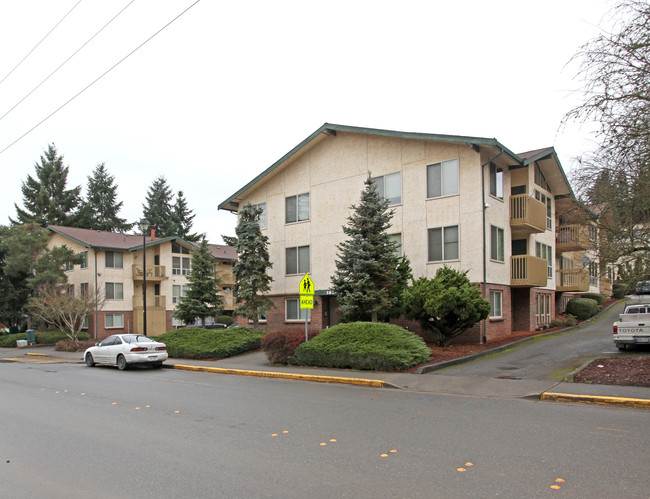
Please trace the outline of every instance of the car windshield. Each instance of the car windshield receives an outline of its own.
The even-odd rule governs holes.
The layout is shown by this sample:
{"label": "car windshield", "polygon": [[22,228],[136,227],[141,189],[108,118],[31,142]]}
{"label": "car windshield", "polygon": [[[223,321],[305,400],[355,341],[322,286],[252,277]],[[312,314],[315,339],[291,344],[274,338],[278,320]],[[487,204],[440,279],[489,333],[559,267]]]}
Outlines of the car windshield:
{"label": "car windshield", "polygon": [[122,335],[122,340],[126,343],[132,343],[137,342],[141,343],[150,342],[154,342],[154,340],[146,336],[140,335],[124,335],[123,337]]}

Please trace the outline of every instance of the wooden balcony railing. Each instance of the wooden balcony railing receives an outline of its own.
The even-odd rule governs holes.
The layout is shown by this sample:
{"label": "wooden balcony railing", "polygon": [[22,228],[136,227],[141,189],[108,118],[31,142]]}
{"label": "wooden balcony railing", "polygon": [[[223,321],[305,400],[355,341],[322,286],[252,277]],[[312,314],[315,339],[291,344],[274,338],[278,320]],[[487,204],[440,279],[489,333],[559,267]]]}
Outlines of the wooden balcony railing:
{"label": "wooden balcony railing", "polygon": [[228,297],[224,297],[223,301],[224,305],[224,310],[226,310],[230,311],[235,309],[236,305],[236,298],[232,296],[226,296]]}
{"label": "wooden balcony railing", "polygon": [[599,288],[600,294],[602,294],[606,296],[611,296],[613,292],[613,285],[610,278],[606,277],[601,277],[600,279]]}
{"label": "wooden balcony railing", "polygon": [[[162,295],[151,295],[147,294],[147,310],[152,309],[159,309],[166,310],[166,296]],[[134,309],[143,307],[143,298],[142,294],[133,294],[133,307]]]}
{"label": "wooden balcony railing", "polygon": [[558,227],[556,231],[556,249],[558,252],[577,251],[585,250],[589,249],[590,245],[588,230],[587,226],[575,224],[577,225],[568,225]]}
{"label": "wooden balcony railing", "polygon": [[511,256],[511,285],[514,287],[534,287],[545,286],[547,283],[547,262],[545,259],[527,255]]}
{"label": "wooden balcony railing", "polygon": [[232,270],[218,270],[216,274],[217,278],[221,279],[221,284],[222,286],[230,284],[234,284],[235,280],[234,278],[234,274]]}
{"label": "wooden balcony railing", "polygon": [[577,269],[563,269],[557,271],[556,280],[556,291],[563,292],[585,292],[589,291],[589,286],[590,278],[588,270],[579,268]]}
{"label": "wooden balcony railing", "polygon": [[[146,279],[153,281],[160,281],[166,278],[166,271],[165,266],[157,265],[146,265]],[[133,280],[143,280],[144,275],[143,268],[143,264],[133,264],[132,267]]]}
{"label": "wooden balcony railing", "polygon": [[512,232],[518,234],[543,233],[546,229],[546,208],[545,204],[525,194],[510,196],[510,224]]}

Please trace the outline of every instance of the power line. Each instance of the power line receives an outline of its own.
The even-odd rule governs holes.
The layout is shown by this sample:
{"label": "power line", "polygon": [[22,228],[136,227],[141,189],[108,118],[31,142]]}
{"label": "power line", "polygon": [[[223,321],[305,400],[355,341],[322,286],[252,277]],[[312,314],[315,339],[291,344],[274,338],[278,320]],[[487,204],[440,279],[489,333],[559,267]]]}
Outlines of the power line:
{"label": "power line", "polygon": [[79,0],[63,17],[26,55],[21,60],[1,81],[0,79],[0,84],[2,84],[29,56],[63,21],[79,4],[83,0]]}
{"label": "power line", "polygon": [[64,103],[38,123],[0,151],[0,155],[7,150],[50,118],[68,104],[75,99],[89,88],[119,65],[169,26],[197,4],[201,0],[197,0],[157,31],[129,53],[93,81]]}
{"label": "power line", "polygon": [[62,63],[51,73],[42,81],[12,107],[3,114],[0,118],[1,121],[5,117],[26,99],[52,76],[59,70],[89,43],[97,36],[110,24],[136,0],[132,0],[121,10],[111,19],[98,31],[80,47]]}

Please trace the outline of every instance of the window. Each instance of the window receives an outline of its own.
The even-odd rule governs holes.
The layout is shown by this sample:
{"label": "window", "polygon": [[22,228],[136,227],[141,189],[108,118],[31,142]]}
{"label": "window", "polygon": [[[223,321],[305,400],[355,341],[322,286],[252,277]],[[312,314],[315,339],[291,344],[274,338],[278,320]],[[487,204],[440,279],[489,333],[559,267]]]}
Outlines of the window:
{"label": "window", "polygon": [[535,163],[534,178],[534,180],[535,184],[539,186],[548,191],[550,191],[549,185],[548,184],[542,172],[537,163]]}
{"label": "window", "polygon": [[552,248],[545,244],[538,242],[536,244],[536,257],[543,258],[547,260],[547,277],[552,279],[553,275],[553,261]]}
{"label": "window", "polygon": [[253,204],[252,206],[255,208],[259,208],[263,211],[259,214],[258,222],[260,229],[267,229],[267,211],[266,206],[267,208],[266,202],[262,202],[264,203]]}
{"label": "window", "polygon": [[64,271],[66,271],[66,272],[74,270],[74,265],[70,262],[68,261],[64,263]]}
{"label": "window", "polygon": [[503,169],[498,167],[491,163],[490,166],[490,176],[489,180],[490,184],[490,193],[491,195],[500,199],[503,199]]}
{"label": "window", "polygon": [[172,275],[189,275],[191,268],[191,259],[188,257],[172,257]]}
{"label": "window", "polygon": [[538,326],[549,323],[550,319],[551,309],[550,311],[551,303],[551,295],[547,294],[538,294],[535,298],[535,319]]}
{"label": "window", "polygon": [[190,254],[190,250],[186,247],[185,246],[181,246],[178,242],[174,240],[171,244],[172,249],[172,253],[181,254]]}
{"label": "window", "polygon": [[504,261],[504,230],[495,226],[491,226],[491,254],[490,258],[497,261],[502,262]]}
{"label": "window", "polygon": [[589,264],[590,285],[592,286],[596,286],[598,285],[598,281],[599,267],[598,263],[592,260]]}
{"label": "window", "polygon": [[84,251],[80,253],[82,255],[83,259],[83,260],[80,266],[81,269],[85,269],[88,268],[88,251]]}
{"label": "window", "polygon": [[452,226],[428,229],[428,262],[455,260],[459,258],[459,234],[458,225]]}
{"label": "window", "polygon": [[538,190],[535,190],[535,198],[546,205],[547,223],[547,229],[550,230],[552,229],[552,202],[551,198]]}
{"label": "window", "polygon": [[286,224],[291,223],[309,220],[310,212],[310,206],[309,193],[306,193],[298,195],[285,198],[285,208]]}
{"label": "window", "polygon": [[304,321],[306,317],[306,309],[301,309],[299,306],[300,303],[299,298],[293,298],[285,300],[285,321],[297,321],[299,320]]}
{"label": "window", "polygon": [[172,304],[176,304],[180,303],[181,299],[187,295],[190,286],[186,284],[187,285],[172,285]]}
{"label": "window", "polygon": [[591,248],[596,248],[598,243],[598,231],[596,226],[589,223],[588,227],[589,241]]}
{"label": "window", "polygon": [[124,328],[124,318],[123,314],[119,314],[105,314],[105,329],[112,328]]}
{"label": "window", "polygon": [[118,252],[106,251],[105,256],[105,267],[110,268],[123,268],[123,254]]}
{"label": "window", "polygon": [[286,248],[286,275],[307,273],[310,269],[310,261],[309,246],[302,246],[300,247]]}
{"label": "window", "polygon": [[123,283],[115,283],[107,282],[106,285],[106,291],[105,293],[106,299],[113,300],[123,300]]}
{"label": "window", "polygon": [[402,243],[402,235],[403,234],[400,233],[396,234],[389,234],[388,237],[389,241],[395,245],[395,255],[400,258],[403,254]]}
{"label": "window", "polygon": [[496,290],[490,290],[490,318],[502,318],[502,291]]}
{"label": "window", "polygon": [[69,284],[68,286],[67,284],[66,292],[68,296],[74,296],[74,284]]}
{"label": "window", "polygon": [[172,327],[173,329],[177,329],[183,327],[183,324],[181,320],[175,317],[172,317]]}
{"label": "window", "polygon": [[459,190],[459,163],[457,159],[446,161],[440,163],[432,164],[427,166],[427,198],[434,198],[451,195],[458,194]]}
{"label": "window", "polygon": [[89,327],[89,316],[87,315],[85,315],[82,321],[82,325],[81,328],[84,329],[88,329]]}
{"label": "window", "polygon": [[383,176],[375,177],[371,179],[380,195],[389,201],[389,205],[394,205],[402,203],[401,196],[401,192],[402,188],[401,183],[401,173],[399,172]]}
{"label": "window", "polygon": [[89,292],[89,283],[80,283],[80,292],[81,296],[87,296]]}

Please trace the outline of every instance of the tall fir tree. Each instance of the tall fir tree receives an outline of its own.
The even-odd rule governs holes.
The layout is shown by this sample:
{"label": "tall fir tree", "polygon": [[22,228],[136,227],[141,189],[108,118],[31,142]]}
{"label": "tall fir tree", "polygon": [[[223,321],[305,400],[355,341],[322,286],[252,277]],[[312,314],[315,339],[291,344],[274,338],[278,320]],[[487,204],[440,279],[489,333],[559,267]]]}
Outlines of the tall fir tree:
{"label": "tall fir tree", "polygon": [[387,231],[391,226],[392,210],[388,210],[388,201],[380,195],[370,177],[367,177],[359,206],[351,206],[352,213],[348,218],[348,224],[342,228],[348,239],[337,245],[336,269],[331,280],[333,292],[336,296],[345,321],[371,320],[376,323],[381,312],[394,309],[397,298],[391,291],[396,285],[399,259],[396,255],[396,245],[389,240]]}
{"label": "tall fir tree", "polygon": [[219,315],[223,309],[223,298],[219,291],[218,285],[221,281],[216,277],[215,266],[205,238],[203,238],[197,248],[192,254],[192,264],[191,271],[188,277],[190,288],[175,310],[174,316],[186,323],[193,323],[196,319],[200,319],[203,327],[205,327],[206,318]]}
{"label": "tall fir tree", "polygon": [[96,166],[91,176],[88,176],[87,191],[80,208],[78,225],[84,228],[112,232],[127,232],[134,224],[128,223],[126,219],[119,217],[119,212],[122,208],[123,202],[117,202],[117,185],[115,185],[115,177],[109,174],[103,162]]}
{"label": "tall fir tree", "polygon": [[266,271],[272,267],[267,247],[268,243],[268,237],[262,234],[259,224],[259,217],[263,210],[247,202],[239,212],[238,224],[235,230],[237,239],[236,248],[238,255],[238,259],[233,268],[235,279],[235,290],[237,297],[238,307],[235,312],[253,321],[254,326],[257,330],[260,317],[265,314],[274,307],[273,302],[264,294],[269,292],[272,279]]}
{"label": "tall fir tree", "polygon": [[63,156],[59,155],[54,144],[50,144],[40,159],[40,164],[36,163],[35,168],[36,178],[28,175],[21,188],[23,196],[23,209],[14,204],[17,211],[17,220],[11,220],[12,224],[34,222],[44,227],[48,225],[76,225],[76,216],[75,211],[80,203],[80,186],[70,189],[66,189],[69,168],[63,165]]}
{"label": "tall fir tree", "polygon": [[175,236],[174,231],[173,214],[171,205],[172,195],[172,191],[164,176],[160,176],[156,178],[148,189],[146,200],[146,204],[143,205],[143,215],[156,230],[157,236],[162,237]]}
{"label": "tall fir tree", "polygon": [[194,216],[193,211],[189,209],[183,191],[179,190],[174,204],[172,213],[174,228],[174,235],[178,236],[187,241],[196,242],[200,240],[201,236],[195,233],[191,233]]}

